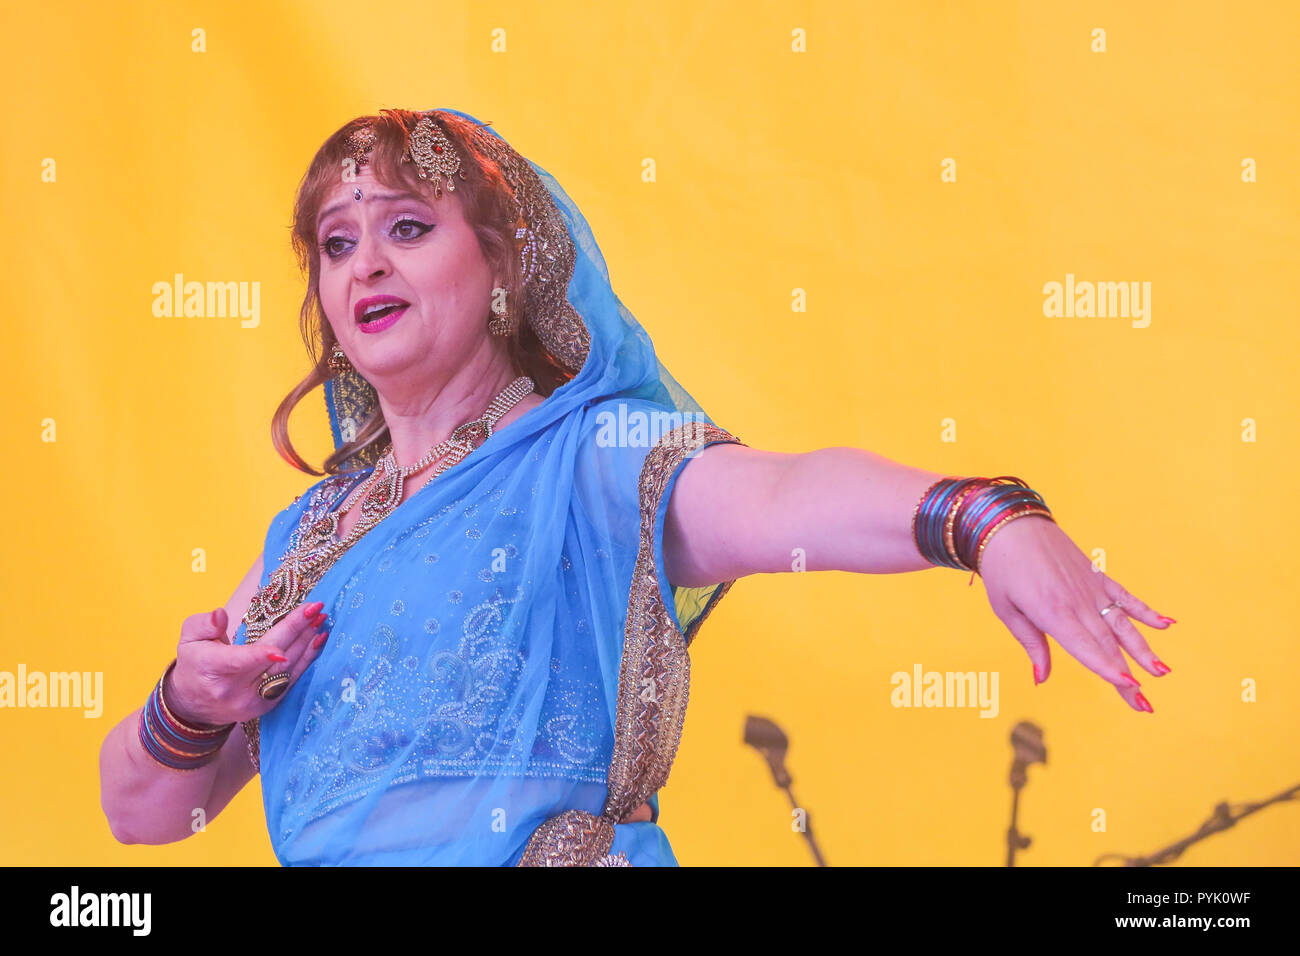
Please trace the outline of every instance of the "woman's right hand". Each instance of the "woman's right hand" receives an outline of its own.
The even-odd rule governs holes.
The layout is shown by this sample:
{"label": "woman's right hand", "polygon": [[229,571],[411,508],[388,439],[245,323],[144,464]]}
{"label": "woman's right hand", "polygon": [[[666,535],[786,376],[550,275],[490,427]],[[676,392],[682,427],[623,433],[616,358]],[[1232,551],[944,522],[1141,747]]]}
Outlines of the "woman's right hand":
{"label": "woman's right hand", "polygon": [[181,721],[211,725],[222,725],[254,719],[272,710],[289,688],[272,701],[260,697],[257,688],[265,674],[290,673],[290,688],[320,652],[327,635],[322,601],[295,607],[253,644],[234,645],[227,632],[228,617],[224,607],[207,614],[192,615],[183,622],[176,656],[177,662],[164,688],[166,704]]}

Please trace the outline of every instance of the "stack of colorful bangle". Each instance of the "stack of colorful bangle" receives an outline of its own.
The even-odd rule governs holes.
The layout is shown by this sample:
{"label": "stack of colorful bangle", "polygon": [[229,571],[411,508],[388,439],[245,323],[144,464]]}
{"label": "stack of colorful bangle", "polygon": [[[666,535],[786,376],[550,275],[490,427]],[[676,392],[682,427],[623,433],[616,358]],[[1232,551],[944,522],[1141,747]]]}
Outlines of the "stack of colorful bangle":
{"label": "stack of colorful bangle", "polygon": [[930,563],[978,573],[984,549],[990,537],[1009,521],[1031,514],[1039,514],[1054,520],[1042,497],[1018,477],[1002,476],[994,479],[945,477],[929,487],[914,510],[913,525],[914,540],[919,551]]}
{"label": "stack of colorful bangle", "polygon": [[176,770],[191,770],[200,768],[213,761],[236,724],[232,723],[221,727],[188,724],[180,720],[167,709],[163,694],[164,683],[176,664],[174,659],[166,670],[141,711],[139,723],[139,737],[145,751],[159,763]]}

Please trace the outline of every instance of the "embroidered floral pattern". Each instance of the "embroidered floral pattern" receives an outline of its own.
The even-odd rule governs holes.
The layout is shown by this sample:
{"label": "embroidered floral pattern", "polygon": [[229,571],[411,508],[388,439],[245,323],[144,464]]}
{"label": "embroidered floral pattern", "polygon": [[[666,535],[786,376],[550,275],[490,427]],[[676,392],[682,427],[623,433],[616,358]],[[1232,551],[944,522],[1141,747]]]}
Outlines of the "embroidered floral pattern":
{"label": "embroidered floral pattern", "polygon": [[[293,758],[287,786],[285,828],[315,819],[370,792],[375,773],[393,773],[393,783],[438,777],[478,775],[486,770],[532,776],[554,776],[603,783],[606,767],[593,758],[603,752],[600,708],[584,706],[584,696],[553,677],[542,710],[542,728],[528,756],[521,754],[515,741],[521,713],[510,707],[527,661],[501,637],[506,608],[522,599],[522,590],[509,597],[499,593],[471,610],[464,620],[461,639],[455,648],[435,653],[420,671],[413,670],[407,643],[387,623],[376,626],[337,682],[333,682],[310,703],[303,739],[317,733],[329,734],[329,743],[305,748]],[[346,700],[332,689],[335,684],[355,687],[353,699]]]}
{"label": "embroidered floral pattern", "polygon": [[[391,666],[426,647],[445,630],[437,617],[423,617],[410,622],[406,604],[398,598],[382,608],[388,624],[379,619],[367,639],[350,638],[342,623],[331,629],[335,642],[347,648],[347,663],[332,684],[337,687],[347,678],[354,682],[356,699],[348,702],[326,692],[303,706],[317,714],[313,728],[347,741],[336,746],[334,759],[313,769],[295,768],[294,802],[329,790],[327,801],[311,818],[364,794],[364,785],[335,778],[380,767],[400,755],[400,748],[414,746],[406,763],[419,768],[411,777],[470,776],[481,768],[516,769],[527,775],[563,777],[589,783],[603,783],[612,742],[609,720],[592,677],[584,673],[550,671],[531,756],[508,755],[500,748],[490,754],[484,747],[498,734],[509,736],[520,715],[505,713],[500,702],[510,697],[525,662],[517,654],[512,661],[500,631],[507,607],[524,599],[522,588],[508,598],[499,584],[494,596],[472,608],[461,589],[445,592],[449,612],[461,632],[460,643],[433,654],[421,672]],[[321,483],[309,493],[285,554],[292,548],[299,535],[344,500],[353,483],[337,477]],[[405,567],[412,559],[394,560],[394,551],[404,538],[419,541],[456,510],[472,518],[478,507],[454,501],[388,546],[368,568]],[[340,589],[332,617],[347,622],[340,608],[361,609],[369,605],[360,583],[373,571],[363,567]],[[260,770],[258,719],[245,723],[251,763]],[[414,560],[414,567],[436,569],[438,552],[424,549]],[[419,709],[408,712],[378,706],[379,701],[403,702],[417,700]],[[519,556],[518,548],[509,543],[503,549],[508,560]],[[348,718],[334,727],[330,722],[334,714]],[[459,534],[458,528],[447,528],[444,535]]]}
{"label": "embroidered floral pattern", "polygon": [[[390,601],[380,619],[367,618],[367,633],[348,633],[349,615],[340,615],[333,632],[340,655],[329,662],[331,679],[312,685],[311,698],[303,703],[303,728],[297,749],[282,756],[288,763],[280,826],[284,835],[372,792],[375,786],[444,777],[473,777],[488,771],[604,784],[613,735],[599,686],[586,673],[546,668],[547,681],[532,747],[522,750],[517,738],[526,701],[519,694],[527,661],[514,634],[503,633],[512,605],[526,603],[525,587],[516,584],[510,592],[499,584],[475,605],[459,590],[444,592],[457,629],[448,635],[436,618],[422,616],[412,621],[402,600]],[[363,608],[373,603],[362,589],[381,566],[436,569],[426,558],[461,533],[458,524],[441,529],[441,540],[423,543],[432,524],[444,524],[459,502],[402,534],[352,575],[337,594],[335,607]],[[341,494],[307,502],[318,518]],[[502,549],[508,557],[519,553],[514,544]],[[462,508],[455,520],[463,524],[468,518]]]}

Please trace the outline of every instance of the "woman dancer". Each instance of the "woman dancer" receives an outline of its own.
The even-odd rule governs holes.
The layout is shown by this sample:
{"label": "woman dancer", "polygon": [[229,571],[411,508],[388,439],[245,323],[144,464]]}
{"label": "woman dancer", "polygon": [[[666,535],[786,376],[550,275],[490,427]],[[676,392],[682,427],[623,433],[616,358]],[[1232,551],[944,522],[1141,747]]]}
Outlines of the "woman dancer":
{"label": "woman dancer", "polygon": [[[1151,710],[1120,648],[1153,674],[1167,673],[1133,623],[1170,624],[1092,565],[1052,519],[1044,499],[1017,478],[949,478],[846,447],[788,455],[752,449],[711,420],[657,359],[647,334],[614,294],[599,249],[582,215],[553,178],[472,117],[455,110],[391,111],[350,121],[321,146],[299,189],[293,242],[308,279],[301,323],[314,368],[283,402],[272,424],[277,449],[304,473],[326,476],[272,519],[261,556],[224,608],[185,620],[176,654],[143,707],[112,730],[101,754],[103,804],[114,834],[123,842],[168,843],[190,835],[195,807],[210,820],[260,771],[268,831],[283,865],[676,865],[658,818],[657,790],[666,782],[685,716],[690,644],[710,610],[740,575],[798,569],[894,573],[942,565],[981,574],[992,609],[1028,652],[1040,682],[1050,669],[1046,632],[1139,711]],[[336,446],[319,471],[302,459],[287,438],[288,412],[321,383]]]}

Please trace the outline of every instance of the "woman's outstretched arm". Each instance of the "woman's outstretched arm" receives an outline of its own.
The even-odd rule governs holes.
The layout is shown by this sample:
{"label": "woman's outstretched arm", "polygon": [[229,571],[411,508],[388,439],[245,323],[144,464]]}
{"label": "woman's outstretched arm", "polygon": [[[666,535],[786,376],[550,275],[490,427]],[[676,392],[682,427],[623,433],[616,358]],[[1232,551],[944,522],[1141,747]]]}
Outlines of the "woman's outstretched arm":
{"label": "woman's outstretched arm", "polygon": [[[911,528],[914,509],[928,488],[945,475],[906,466],[864,449],[836,446],[801,454],[767,452],[729,442],[705,447],[680,473],[668,506],[663,543],[666,577],[677,586],[704,586],[750,574],[808,570],[838,570],[868,573],[897,573],[933,567],[917,549]],[[1046,633],[1083,664],[1116,687],[1121,697],[1136,711],[1150,711],[1120,647],[1156,677],[1167,673],[1132,620],[1163,629],[1174,621],[1155,612],[1095,567],[1053,520],[1031,514],[1009,522],[988,539],[980,572],[992,610],[1028,652],[1038,681],[1047,680],[1051,665]],[[1099,614],[1112,601],[1120,601],[1123,613]]]}

